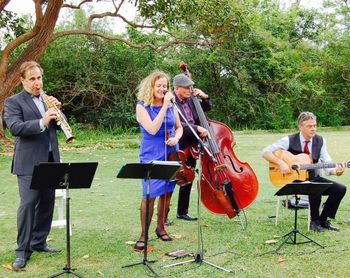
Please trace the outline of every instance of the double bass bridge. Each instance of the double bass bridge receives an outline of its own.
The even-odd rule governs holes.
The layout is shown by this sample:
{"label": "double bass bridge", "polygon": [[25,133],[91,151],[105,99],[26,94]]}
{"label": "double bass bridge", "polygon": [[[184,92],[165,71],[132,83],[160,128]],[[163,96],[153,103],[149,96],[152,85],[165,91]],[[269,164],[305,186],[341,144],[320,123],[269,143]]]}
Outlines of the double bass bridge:
{"label": "double bass bridge", "polygon": [[219,164],[221,165],[216,165],[214,168],[214,170],[215,172],[222,171],[226,169],[227,169],[227,165],[225,164]]}

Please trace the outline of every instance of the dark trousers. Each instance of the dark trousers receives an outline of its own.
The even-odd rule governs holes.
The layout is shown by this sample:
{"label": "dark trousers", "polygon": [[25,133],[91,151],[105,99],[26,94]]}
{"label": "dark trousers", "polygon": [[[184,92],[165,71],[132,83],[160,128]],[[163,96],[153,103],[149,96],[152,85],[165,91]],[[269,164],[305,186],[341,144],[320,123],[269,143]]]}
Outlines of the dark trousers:
{"label": "dark trousers", "polygon": [[[190,199],[190,195],[192,186],[192,183],[186,185],[180,186],[178,198],[177,213],[179,215],[183,215],[188,213]],[[186,161],[186,163],[187,165],[192,167],[195,168],[196,164],[196,159],[195,159],[191,156],[189,156]]]}
{"label": "dark trousers", "polygon": [[313,221],[319,220],[324,221],[330,218],[334,219],[341,201],[346,193],[346,186],[342,184],[333,181],[322,177],[317,177],[311,180],[317,182],[330,182],[331,184],[327,190],[322,193],[322,195],[328,195],[328,196],[320,215],[320,211],[321,200],[322,196],[320,195],[309,195],[309,199],[311,219]]}
{"label": "dark trousers", "polygon": [[31,180],[32,176],[24,176],[18,175],[17,177],[19,189],[20,203],[17,213],[17,228],[18,232],[17,237],[17,243],[18,247],[16,250],[16,256],[25,259],[29,258],[32,252],[32,248],[37,249],[41,249],[47,245],[46,240],[51,228],[51,225],[53,216],[55,197],[55,190],[48,189],[46,190],[34,190],[30,189]]}

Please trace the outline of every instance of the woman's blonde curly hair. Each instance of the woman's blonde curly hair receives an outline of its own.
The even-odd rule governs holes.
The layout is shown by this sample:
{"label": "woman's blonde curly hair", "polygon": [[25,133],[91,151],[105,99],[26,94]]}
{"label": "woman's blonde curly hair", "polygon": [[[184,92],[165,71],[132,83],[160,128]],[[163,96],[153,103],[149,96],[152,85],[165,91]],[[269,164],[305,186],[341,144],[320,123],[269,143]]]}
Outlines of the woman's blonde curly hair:
{"label": "woman's blonde curly hair", "polygon": [[145,78],[142,80],[137,89],[138,89],[138,99],[139,101],[143,101],[145,106],[153,105],[154,101],[154,90],[155,82],[160,79],[162,78],[166,78],[167,80],[167,90],[171,89],[170,88],[170,79],[168,75],[162,71],[159,70],[155,70]]}

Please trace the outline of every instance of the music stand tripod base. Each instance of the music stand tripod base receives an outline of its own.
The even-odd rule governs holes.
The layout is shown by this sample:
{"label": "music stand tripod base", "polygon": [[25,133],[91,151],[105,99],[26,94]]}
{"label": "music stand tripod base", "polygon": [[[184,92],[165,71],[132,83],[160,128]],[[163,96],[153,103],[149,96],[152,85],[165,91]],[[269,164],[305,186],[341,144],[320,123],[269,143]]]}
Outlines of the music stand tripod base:
{"label": "music stand tripod base", "polygon": [[[199,203],[200,195],[200,186],[199,181],[201,180],[202,176],[202,169],[200,166],[199,169],[197,184],[197,189],[199,193],[198,195],[197,204],[197,211],[198,215],[197,224],[197,231],[198,235],[197,240],[198,248],[199,252],[195,253],[194,258],[189,260],[162,266],[162,268],[166,268],[191,263],[204,263],[214,267],[218,269],[229,273],[233,271],[230,270],[222,267],[212,263],[204,259],[204,252],[205,252],[203,248],[201,248],[202,236],[201,230],[200,201]],[[200,145],[199,147],[199,152],[198,165],[201,165],[202,151]]]}
{"label": "music stand tripod base", "polygon": [[[293,230],[283,236],[284,240],[282,242],[274,252],[277,253],[282,248],[284,244],[291,244],[295,245],[300,244],[313,243],[317,245],[322,248],[325,247],[314,240],[299,231],[297,227],[297,213],[298,207],[297,209],[299,199],[298,195],[302,195],[321,194],[329,187],[331,183],[319,182],[311,182],[308,181],[304,182],[294,182],[287,184],[274,194],[277,196],[294,195],[295,199],[294,216],[294,225]],[[306,241],[297,242],[297,235],[299,235],[306,239]]]}
{"label": "music stand tripod base", "polygon": [[49,278],[57,277],[66,274],[71,274],[76,277],[82,278],[84,277],[74,272],[75,269],[71,268],[71,259],[70,252],[71,254],[70,241],[70,200],[69,189],[90,188],[98,164],[97,162],[71,163],[62,163],[51,162],[47,163],[40,163],[34,167],[30,188],[33,189],[65,189],[66,191],[66,262],[65,266],[61,272],[49,276]]}
{"label": "music stand tripod base", "polygon": [[125,265],[121,267],[123,268],[130,267],[138,265],[143,265],[147,267],[152,273],[156,277],[160,276],[153,270],[149,264],[155,262],[155,260],[151,261],[147,259],[148,243],[148,232],[149,226],[147,225],[148,221],[149,209],[150,184],[150,180],[153,179],[171,180],[181,168],[181,164],[177,162],[173,161],[153,161],[149,163],[133,163],[127,164],[122,167],[117,175],[117,178],[144,179],[146,179],[148,182],[146,197],[146,207],[145,226],[144,228],[145,232],[144,251],[143,249],[144,256],[142,261]]}
{"label": "music stand tripod base", "polygon": [[198,263],[204,263],[214,267],[221,270],[229,273],[233,272],[233,271],[222,267],[212,263],[204,259],[204,255],[203,252],[199,252],[194,255],[194,258],[189,260],[176,263],[163,266],[162,267],[162,268],[166,268],[175,266],[187,264],[195,262]]}
{"label": "music stand tripod base", "polygon": [[69,267],[65,266],[67,267],[64,267],[62,272],[49,276],[48,278],[52,278],[60,276],[66,274],[71,274],[76,277],[81,278],[83,278],[83,276],[81,276],[73,271],[76,270]]}

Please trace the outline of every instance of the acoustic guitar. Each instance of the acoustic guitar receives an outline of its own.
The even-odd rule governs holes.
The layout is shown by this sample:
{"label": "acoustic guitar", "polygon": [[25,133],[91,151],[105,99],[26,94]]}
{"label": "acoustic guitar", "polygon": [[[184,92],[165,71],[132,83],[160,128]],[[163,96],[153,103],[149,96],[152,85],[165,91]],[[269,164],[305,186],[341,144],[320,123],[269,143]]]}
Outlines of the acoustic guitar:
{"label": "acoustic guitar", "polygon": [[287,163],[289,166],[291,171],[287,174],[283,174],[277,164],[270,162],[269,165],[269,174],[271,183],[277,187],[281,187],[288,183],[295,181],[295,180],[304,181],[308,179],[308,174],[307,170],[334,168],[339,165],[350,168],[350,161],[338,163],[330,162],[320,163],[322,162],[312,164],[312,160],[311,156],[304,153],[294,155],[288,151],[284,150],[279,150],[274,152],[275,156]]}

